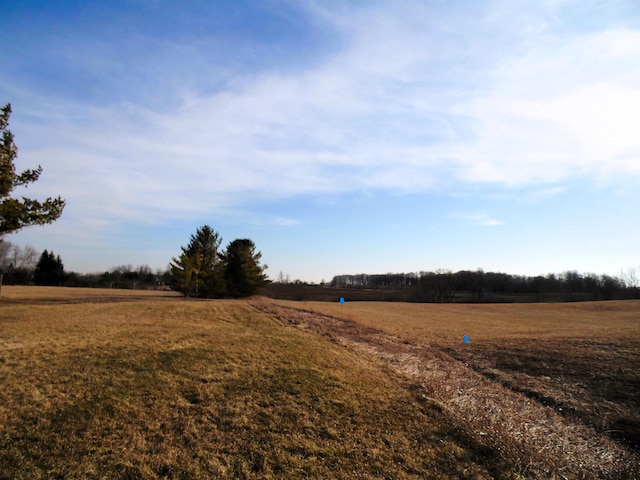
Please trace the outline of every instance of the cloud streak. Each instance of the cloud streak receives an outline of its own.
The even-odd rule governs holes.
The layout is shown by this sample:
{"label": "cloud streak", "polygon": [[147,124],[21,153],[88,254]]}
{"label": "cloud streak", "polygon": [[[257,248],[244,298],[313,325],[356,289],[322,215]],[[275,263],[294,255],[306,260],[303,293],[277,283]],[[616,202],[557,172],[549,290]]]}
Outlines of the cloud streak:
{"label": "cloud streak", "polygon": [[[212,212],[225,212],[246,204],[301,196],[377,190],[397,192],[443,191],[456,186],[485,184],[511,188],[553,188],[557,184],[578,179],[606,185],[622,182],[637,184],[640,177],[640,140],[635,129],[640,122],[640,32],[625,28],[600,28],[574,34],[563,29],[561,17],[577,5],[570,2],[547,2],[517,10],[508,2],[491,2],[465,10],[458,6],[416,2],[399,6],[381,1],[370,6],[305,5],[305,13],[318,27],[337,34],[331,52],[284,71],[267,64],[252,73],[234,72],[227,53],[220,71],[215,69],[215,55],[204,54],[212,44],[191,39],[169,45],[168,53],[130,59],[112,52],[83,66],[90,76],[136,71],[138,75],[112,82],[138,91],[126,94],[107,91],[114,101],[109,102],[97,95],[86,105],[55,99],[37,115],[23,120],[25,136],[44,132],[26,148],[22,159],[26,164],[44,163],[48,177],[66,193],[72,214],[104,222],[114,218],[154,223]],[[68,48],[64,58],[76,68],[101,49]],[[144,43],[147,54],[162,43],[161,39],[135,37],[130,42]],[[144,93],[148,83],[148,92],[164,92],[156,102]],[[117,45],[124,51],[132,50],[124,39]],[[181,55],[193,58],[191,63],[175,60]]]}
{"label": "cloud streak", "polygon": [[475,225],[487,227],[494,227],[499,226],[504,224],[503,221],[493,217],[484,212],[470,212],[468,213],[458,213],[450,215],[450,219],[451,218],[468,222]]}

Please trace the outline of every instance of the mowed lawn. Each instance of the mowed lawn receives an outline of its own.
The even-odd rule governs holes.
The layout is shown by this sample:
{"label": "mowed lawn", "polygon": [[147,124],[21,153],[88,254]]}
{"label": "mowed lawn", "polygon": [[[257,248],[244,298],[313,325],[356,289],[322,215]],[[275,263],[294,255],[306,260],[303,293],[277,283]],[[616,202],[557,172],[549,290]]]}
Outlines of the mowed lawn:
{"label": "mowed lawn", "polygon": [[448,418],[446,413],[423,397],[414,386],[382,364],[319,336],[282,324],[243,301],[189,301],[162,294],[3,287],[0,310],[0,478],[136,478],[347,478],[518,478],[496,452],[478,446]]}

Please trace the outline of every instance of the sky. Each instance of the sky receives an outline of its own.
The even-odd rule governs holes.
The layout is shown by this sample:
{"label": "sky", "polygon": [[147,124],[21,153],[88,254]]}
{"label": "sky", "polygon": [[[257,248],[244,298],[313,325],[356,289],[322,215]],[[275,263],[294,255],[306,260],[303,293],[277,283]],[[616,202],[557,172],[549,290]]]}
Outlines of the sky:
{"label": "sky", "polygon": [[281,271],[292,279],[317,282],[342,274],[478,269],[526,276],[571,271],[615,275],[640,263],[640,7],[636,0],[450,0],[393,1],[373,0],[218,0],[0,1],[0,104],[12,104],[10,127],[19,149],[16,170],[43,166],[39,181],[13,193],[41,199],[59,195],[68,202],[61,218],[50,226],[30,227],[4,238],[14,244],[59,253],[67,271],[93,273],[128,264],[165,268],[199,226],[209,225],[221,234],[223,247],[236,238],[253,239],[273,280]]}

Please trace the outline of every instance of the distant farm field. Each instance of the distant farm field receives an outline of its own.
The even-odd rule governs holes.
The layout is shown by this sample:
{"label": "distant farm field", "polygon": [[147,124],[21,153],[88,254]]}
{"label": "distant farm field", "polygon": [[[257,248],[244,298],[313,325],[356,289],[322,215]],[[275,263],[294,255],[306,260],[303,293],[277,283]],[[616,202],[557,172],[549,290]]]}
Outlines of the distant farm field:
{"label": "distant farm field", "polygon": [[365,326],[373,327],[389,333],[422,340],[439,345],[460,346],[464,334],[469,337],[473,345],[479,342],[512,339],[569,339],[629,341],[640,341],[640,301],[622,301],[559,303],[505,304],[432,304],[389,302],[347,302],[342,305],[337,302],[307,302],[277,301],[282,305],[305,309],[354,321]]}
{"label": "distant farm field", "polygon": [[[633,431],[637,432],[640,302],[573,305],[538,305],[518,311],[506,306],[375,304],[313,304],[255,299],[247,301],[188,301],[167,292],[3,287],[0,315],[0,478],[345,478],[541,478],[635,478],[638,461]],[[518,438],[518,428],[495,429],[494,414],[518,424],[524,421],[512,411],[519,404],[528,405],[526,431],[535,438],[538,432],[563,441],[543,445]],[[518,314],[526,318],[526,327],[515,318]],[[461,341],[464,333],[471,339],[466,345]],[[481,408],[492,414],[482,419]]]}
{"label": "distant farm field", "polygon": [[[636,456],[640,450],[640,301],[625,301],[543,304],[460,304],[452,305],[367,302],[338,303],[278,301],[280,305],[344,319],[360,326],[380,331],[397,338],[404,344],[434,346],[438,353],[443,353],[496,386],[534,402],[557,414],[569,424],[584,425],[622,445]],[[456,399],[439,390],[441,385],[432,387],[443,398],[456,403]]]}

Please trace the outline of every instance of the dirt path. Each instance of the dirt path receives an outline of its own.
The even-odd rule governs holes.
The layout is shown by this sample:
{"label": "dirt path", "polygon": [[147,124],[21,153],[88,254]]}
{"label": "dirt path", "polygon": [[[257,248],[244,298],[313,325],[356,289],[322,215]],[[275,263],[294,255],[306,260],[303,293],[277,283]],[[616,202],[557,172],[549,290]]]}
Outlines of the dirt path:
{"label": "dirt path", "polygon": [[382,360],[398,372],[411,378],[423,387],[423,395],[439,405],[455,419],[477,441],[497,451],[505,460],[514,463],[519,473],[536,478],[586,479],[609,479],[640,478],[640,459],[609,438],[582,424],[572,422],[534,400],[491,381],[435,347],[415,342],[411,339],[392,336],[375,329],[362,326],[350,321],[313,312],[278,305],[265,300],[250,303],[256,308],[284,322],[329,338],[334,341],[356,349]]}

